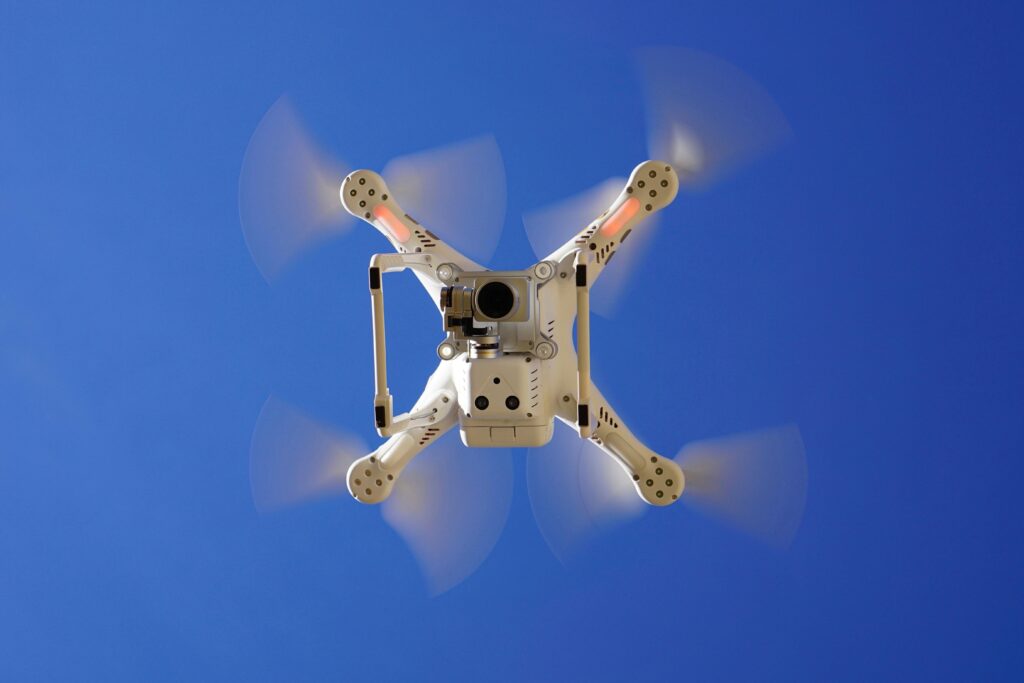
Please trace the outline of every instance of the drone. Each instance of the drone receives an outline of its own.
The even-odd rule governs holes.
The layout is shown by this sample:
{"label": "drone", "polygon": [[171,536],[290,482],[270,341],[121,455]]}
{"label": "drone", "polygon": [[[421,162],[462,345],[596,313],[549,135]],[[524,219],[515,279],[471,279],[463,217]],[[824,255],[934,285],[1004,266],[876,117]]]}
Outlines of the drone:
{"label": "drone", "polygon": [[[490,270],[439,236],[460,233],[445,220],[418,220],[402,206],[404,188],[427,184],[433,206],[457,204],[441,194],[444,185],[429,182],[453,168],[452,157],[418,166],[414,184],[395,173],[344,169],[342,176],[294,127],[292,119],[251,142],[240,182],[241,218],[251,253],[266,276],[317,236],[315,216],[339,217],[339,212],[372,226],[393,248],[370,258],[367,278],[372,307],[373,427],[383,442],[367,454],[355,439],[339,436],[272,399],[261,414],[252,443],[253,494],[258,505],[270,498],[300,499],[312,493],[345,491],[359,503],[386,507],[403,494],[403,473],[455,429],[467,449],[529,449],[531,501],[543,533],[559,559],[584,526],[595,527],[597,517],[638,515],[641,508],[666,507],[685,500],[750,530],[791,540],[802,513],[806,489],[806,467],[800,433],[794,426],[693,443],[671,458],[653,450],[637,437],[591,377],[591,292],[605,273],[623,267],[685,185],[701,185],[724,168],[773,146],[788,130],[779,110],[759,88],[729,64],[695,51],[672,49],[649,53],[646,73],[651,159],[637,165],[626,179],[604,182],[602,190],[526,226],[538,259],[523,270]],[[385,275],[411,271],[441,316],[436,367],[411,409],[397,413],[389,384],[385,316]],[[472,540],[455,538],[439,549],[436,538],[456,532],[467,519],[487,517],[475,510],[459,510],[453,518],[423,522],[425,507],[412,514],[419,521],[394,523],[435,579],[437,593],[465,578],[485,556],[505,520],[488,528],[477,552],[454,568],[436,569]],[[286,151],[284,164],[253,151],[265,138]],[[303,191],[268,203],[266,196],[291,181]],[[264,220],[268,207],[279,212],[284,205],[285,230]],[[455,489],[427,494],[456,504],[464,493]],[[569,446],[555,429],[560,422],[581,446]],[[548,455],[552,442],[568,457]],[[451,478],[448,474],[433,479],[436,488]],[[464,168],[464,177],[488,174]],[[729,96],[715,95],[716,84]]]}
{"label": "drone", "polygon": [[[648,449],[631,431],[594,384],[590,374],[590,290],[634,230],[641,229],[644,219],[669,205],[678,193],[679,179],[671,164],[648,160],[635,168],[616,200],[593,221],[548,256],[522,271],[491,271],[470,260],[405,213],[379,173],[360,169],[348,175],[341,184],[340,197],[346,211],[375,227],[392,245],[397,253],[373,255],[368,271],[372,304],[375,389],[374,418],[377,434],[388,439],[376,451],[354,462],[348,472],[348,488],[355,500],[372,505],[386,500],[407,464],[441,434],[457,426],[463,443],[470,448],[545,446],[551,439],[556,418],[596,444],[622,467],[640,497],[649,504],[663,506],[677,501],[685,485],[685,474],[675,462]],[[384,315],[383,274],[412,270],[440,311],[445,336],[436,349],[440,362],[411,411],[395,416],[388,386]]]}

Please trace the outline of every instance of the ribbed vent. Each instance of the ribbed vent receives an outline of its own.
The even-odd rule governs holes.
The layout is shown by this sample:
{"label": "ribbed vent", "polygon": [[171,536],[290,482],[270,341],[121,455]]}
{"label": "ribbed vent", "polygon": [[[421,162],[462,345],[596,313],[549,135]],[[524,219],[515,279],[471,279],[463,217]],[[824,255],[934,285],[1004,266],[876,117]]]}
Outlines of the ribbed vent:
{"label": "ribbed vent", "polygon": [[420,438],[419,443],[420,446],[424,446],[430,441],[437,436],[439,432],[439,428],[433,427],[428,427],[423,433]]}
{"label": "ribbed vent", "polygon": [[614,429],[618,429],[619,425],[615,417],[608,408],[602,405],[599,408],[598,412],[599,420],[609,424]]}
{"label": "ribbed vent", "polygon": [[539,367],[531,371],[530,376],[530,392],[531,408],[537,408],[539,404],[538,398],[540,391],[540,380]]}

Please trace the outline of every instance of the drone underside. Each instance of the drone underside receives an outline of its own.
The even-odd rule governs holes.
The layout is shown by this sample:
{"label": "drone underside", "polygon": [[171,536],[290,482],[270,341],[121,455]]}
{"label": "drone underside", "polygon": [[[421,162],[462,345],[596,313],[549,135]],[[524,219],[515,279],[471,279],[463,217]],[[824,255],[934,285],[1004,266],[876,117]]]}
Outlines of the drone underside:
{"label": "drone underside", "polygon": [[[789,134],[785,119],[769,96],[736,68],[701,52],[660,48],[643,53],[651,156],[626,178],[611,179],[570,200],[523,218],[537,261],[521,271],[492,271],[481,265],[492,255],[505,216],[504,165],[491,137],[394,159],[379,174],[330,161],[313,143],[284,99],[270,109],[250,141],[240,179],[240,213],[248,247],[267,280],[277,276],[307,248],[356,224],[348,214],[374,226],[394,249],[370,260],[374,372],[373,422],[384,442],[370,452],[354,436],[335,433],[271,396],[260,415],[251,448],[251,481],[256,505],[266,509],[345,489],[361,503],[382,503],[383,518],[401,534],[421,563],[434,593],[446,590],[466,577],[483,561],[501,533],[511,502],[512,470],[507,448],[528,447],[527,476],[534,515],[552,550],[562,559],[608,522],[634,517],[649,507],[683,501],[768,540],[785,544],[794,536],[804,507],[807,470],[799,431],[793,426],[688,444],[674,459],[653,452],[635,436],[591,379],[590,310],[608,313],[624,273],[634,268],[662,210],[674,201],[681,184],[701,185],[774,146]],[[409,411],[396,414],[388,383],[384,312],[384,275],[405,270],[414,273],[441,315],[438,365]],[[456,427],[466,447],[492,449],[481,455],[452,451],[443,438]],[[423,224],[401,207],[401,199]]]}
{"label": "drone underside", "polygon": [[[406,465],[432,441],[457,424],[466,447],[538,447],[550,442],[556,417],[616,459],[642,499],[653,505],[667,505],[679,499],[685,480],[680,466],[648,449],[631,432],[593,384],[590,375],[589,290],[634,230],[640,229],[644,220],[672,202],[680,186],[676,172],[664,161],[647,161],[636,167],[614,202],[599,217],[545,258],[524,271],[490,271],[471,261],[418,223],[402,209],[380,175],[363,169],[349,174],[341,184],[340,198],[347,211],[373,225],[394,246],[396,253],[374,255],[368,275],[373,307],[375,379],[375,429],[388,440],[372,453],[354,462],[348,473],[348,491],[362,503],[380,503],[388,497]],[[410,412],[395,416],[387,382],[382,274],[412,269],[440,311],[446,336],[436,350],[441,362]]]}

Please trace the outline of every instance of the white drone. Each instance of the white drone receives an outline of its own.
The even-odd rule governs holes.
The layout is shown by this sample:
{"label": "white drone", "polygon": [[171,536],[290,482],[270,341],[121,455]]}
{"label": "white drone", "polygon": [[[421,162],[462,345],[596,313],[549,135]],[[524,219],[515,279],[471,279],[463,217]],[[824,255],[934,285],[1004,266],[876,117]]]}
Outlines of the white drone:
{"label": "white drone", "polygon": [[[531,448],[530,496],[543,533],[559,556],[582,531],[579,521],[637,512],[621,495],[634,490],[633,500],[660,507],[687,499],[763,535],[791,538],[803,508],[806,475],[799,433],[794,427],[689,445],[676,459],[654,452],[636,437],[591,379],[590,327],[591,291],[619,252],[628,253],[652,226],[651,218],[674,201],[682,182],[700,182],[778,141],[787,130],[780,112],[761,90],[731,66],[698,52],[657,49],[644,55],[653,155],[665,159],[644,161],[623,181],[612,181],[570,210],[547,212],[548,219],[526,224],[539,259],[526,270],[490,271],[422,225],[400,205],[403,187],[426,187],[443,192],[433,179],[453,170],[452,156],[417,167],[415,182],[384,182],[390,171],[356,170],[335,175],[290,118],[269,133],[256,131],[244,164],[240,189],[243,229],[256,262],[268,276],[321,235],[317,227],[341,209],[373,226],[395,250],[371,257],[369,269],[374,357],[374,426],[384,442],[369,454],[355,457],[362,446],[315,424],[273,399],[264,410],[253,439],[253,490],[258,504],[284,502],[344,486],[358,502],[377,505],[403,493],[403,471],[456,425],[464,445],[471,448]],[[396,414],[388,383],[383,275],[411,270],[440,312],[443,336],[436,348],[439,364],[409,412]],[[442,591],[465,577],[486,555],[505,521],[472,533],[488,537],[456,567],[438,568],[472,541],[458,537],[439,548],[437,538],[486,515],[461,508],[450,519],[396,523]],[[556,418],[579,436],[577,442],[605,456],[585,454],[577,448],[568,460],[542,449],[554,438]],[[462,488],[444,492],[445,504],[462,499]],[[552,235],[578,230],[560,246],[552,245]],[[443,235],[451,213],[430,226]],[[432,195],[433,206],[456,203]],[[421,502],[413,517],[430,516]],[[485,492],[476,501],[495,507]],[[278,156],[266,155],[267,139]],[[289,183],[299,191],[280,194]],[[316,190],[325,185],[334,198]],[[574,450],[559,440],[559,450]]]}
{"label": "white drone", "polygon": [[[348,472],[348,491],[362,503],[380,503],[390,495],[406,465],[436,438],[457,425],[464,445],[471,447],[540,447],[551,441],[555,417],[575,429],[581,438],[590,439],[619,464],[641,498],[652,505],[669,505],[678,499],[685,485],[684,473],[673,460],[657,455],[638,440],[593,384],[590,374],[590,289],[631,234],[645,219],[674,201],[680,179],[669,163],[650,160],[638,165],[611,206],[558,249],[524,271],[490,271],[455,250],[404,212],[379,174],[361,169],[348,175],[341,185],[341,200],[347,212],[373,225],[398,252],[372,256],[368,282],[372,296],[375,382],[374,413],[377,433],[388,438],[377,450],[353,463]],[[410,412],[394,416],[392,397],[388,389],[384,320],[383,274],[411,269],[440,310],[445,337],[436,349],[440,363]]]}

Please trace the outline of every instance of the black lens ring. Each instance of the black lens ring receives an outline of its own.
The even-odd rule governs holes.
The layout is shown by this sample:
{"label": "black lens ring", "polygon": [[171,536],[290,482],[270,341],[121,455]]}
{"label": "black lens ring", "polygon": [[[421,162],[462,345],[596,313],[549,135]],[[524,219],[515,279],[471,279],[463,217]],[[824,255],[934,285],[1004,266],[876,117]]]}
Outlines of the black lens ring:
{"label": "black lens ring", "polygon": [[514,312],[516,305],[516,298],[515,291],[506,283],[498,281],[492,281],[486,283],[477,290],[476,299],[476,306],[483,319],[498,320],[506,318]]}

